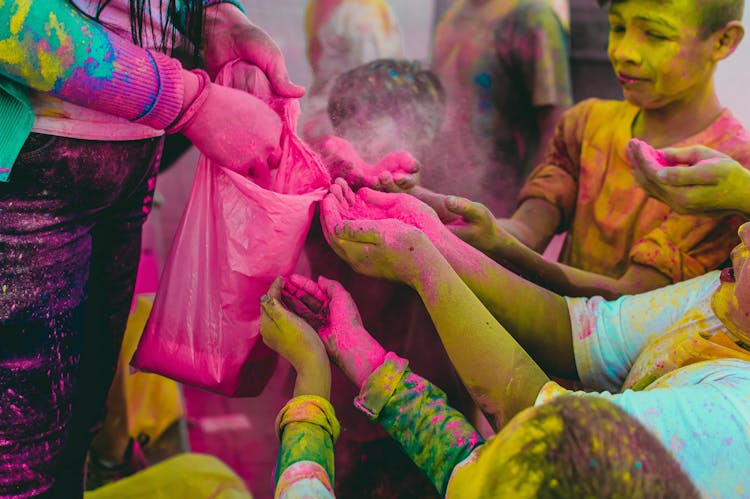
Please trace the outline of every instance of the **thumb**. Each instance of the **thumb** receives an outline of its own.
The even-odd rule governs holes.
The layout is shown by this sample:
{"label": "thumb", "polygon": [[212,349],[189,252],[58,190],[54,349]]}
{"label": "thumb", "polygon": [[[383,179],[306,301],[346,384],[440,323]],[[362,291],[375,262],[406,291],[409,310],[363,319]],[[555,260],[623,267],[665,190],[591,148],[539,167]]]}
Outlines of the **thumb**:
{"label": "thumb", "polygon": [[453,196],[447,196],[445,200],[445,207],[451,212],[461,216],[466,220],[470,222],[479,222],[484,218],[483,207],[481,204],[473,202],[464,198]]}
{"label": "thumb", "polygon": [[261,313],[267,316],[272,322],[277,323],[282,319],[282,308],[276,299],[273,298],[266,294],[265,294],[260,297]]}
{"label": "thumb", "polygon": [[335,234],[340,240],[363,244],[371,244],[376,245],[380,243],[381,239],[380,234],[374,221],[368,220],[358,220],[354,221],[345,221],[341,224],[335,227]]}
{"label": "thumb", "polygon": [[268,78],[274,91],[278,96],[288,98],[302,98],[305,94],[305,87],[295,84],[290,80],[286,66],[282,58],[277,60],[272,64],[272,68],[268,74]]}
{"label": "thumb", "polygon": [[317,282],[321,289],[326,295],[329,300],[333,298],[336,295],[342,292],[346,292],[343,286],[337,281],[327,278],[323,276],[319,276]]}

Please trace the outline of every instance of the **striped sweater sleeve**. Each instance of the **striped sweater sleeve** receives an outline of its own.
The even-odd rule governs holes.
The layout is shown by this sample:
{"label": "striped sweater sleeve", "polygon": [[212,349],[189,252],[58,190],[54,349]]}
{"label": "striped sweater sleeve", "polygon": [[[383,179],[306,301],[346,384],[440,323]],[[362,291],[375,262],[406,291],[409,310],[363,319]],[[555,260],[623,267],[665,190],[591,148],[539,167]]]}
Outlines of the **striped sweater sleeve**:
{"label": "striped sweater sleeve", "polygon": [[7,0],[0,3],[0,74],[26,86],[78,105],[98,110],[159,129],[167,127],[177,116],[181,110],[183,94],[182,67],[178,61],[158,52],[147,50],[104,30],[102,26],[84,15],[65,0]]}

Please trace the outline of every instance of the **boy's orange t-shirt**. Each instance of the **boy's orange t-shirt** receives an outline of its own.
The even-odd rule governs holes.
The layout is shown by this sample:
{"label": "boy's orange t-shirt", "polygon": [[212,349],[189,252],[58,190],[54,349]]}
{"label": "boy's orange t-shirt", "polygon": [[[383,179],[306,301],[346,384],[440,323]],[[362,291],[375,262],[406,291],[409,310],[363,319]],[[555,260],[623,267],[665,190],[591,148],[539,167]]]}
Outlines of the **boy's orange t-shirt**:
{"label": "boy's orange t-shirt", "polygon": [[[577,105],[566,113],[559,124],[544,161],[534,170],[519,196],[519,204],[530,198],[545,199],[560,208],[563,218],[560,232],[569,231],[560,258],[561,262],[576,268],[617,278],[622,276],[631,262],[653,267],[676,282],[696,277],[716,268],[726,261],[732,248],[738,243],[737,230],[742,221],[737,217],[716,217],[680,215],[661,202],[650,197],[636,182],[625,154],[627,143],[632,137],[632,124],[640,109],[626,102],[589,99]],[[672,147],[703,145],[731,156],[746,168],[750,168],[750,134],[729,110],[725,110],[709,127]]]}

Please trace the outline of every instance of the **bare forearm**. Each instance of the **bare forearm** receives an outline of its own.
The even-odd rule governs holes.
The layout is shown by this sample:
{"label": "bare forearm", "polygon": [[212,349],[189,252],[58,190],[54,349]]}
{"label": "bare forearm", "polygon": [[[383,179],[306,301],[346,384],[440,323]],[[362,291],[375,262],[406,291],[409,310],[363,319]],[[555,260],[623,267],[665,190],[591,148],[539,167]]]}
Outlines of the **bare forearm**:
{"label": "bare forearm", "polygon": [[634,294],[647,291],[672,283],[667,277],[648,267],[634,266],[620,279],[585,271],[556,262],[547,261],[538,253],[518,242],[507,239],[490,254],[495,261],[532,282],[560,295],[574,297],[582,297],[601,296],[610,300],[626,294]]}
{"label": "bare forearm", "polygon": [[563,297],[529,282],[498,264],[489,257],[465,244],[458,242],[457,238],[447,238],[439,246],[440,250],[455,271],[487,309],[536,361],[546,370],[560,376],[575,376],[575,365],[573,353],[571,325],[566,302]]}
{"label": "bare forearm", "polygon": [[415,287],[422,298],[450,358],[473,397],[486,413],[490,414],[499,428],[521,410],[532,405],[541,387],[549,379],[530,356],[482,304],[441,255],[435,252],[421,260],[425,262],[421,275]]}
{"label": "bare forearm", "polygon": [[526,246],[540,253],[544,251],[560,225],[561,217],[559,209],[545,200],[539,199],[527,199],[518,209],[510,219],[498,219],[497,222],[500,227],[515,237]]}
{"label": "bare forearm", "polygon": [[314,358],[299,366],[295,366],[296,374],[296,379],[294,389],[294,396],[309,395],[315,395],[326,399],[330,398],[331,375],[330,366],[327,355],[323,352],[322,354],[314,354]]}

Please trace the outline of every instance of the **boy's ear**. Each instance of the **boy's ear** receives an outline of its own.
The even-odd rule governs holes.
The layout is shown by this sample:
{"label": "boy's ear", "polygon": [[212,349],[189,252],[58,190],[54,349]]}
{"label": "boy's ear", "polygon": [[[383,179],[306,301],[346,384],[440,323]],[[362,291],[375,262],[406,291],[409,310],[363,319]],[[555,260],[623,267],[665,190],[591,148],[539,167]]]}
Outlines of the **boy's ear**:
{"label": "boy's ear", "polygon": [[714,52],[714,57],[717,62],[726,58],[732,54],[737,48],[743,39],[745,32],[744,27],[740,21],[735,20],[729,22],[726,26],[714,34],[715,38]]}

